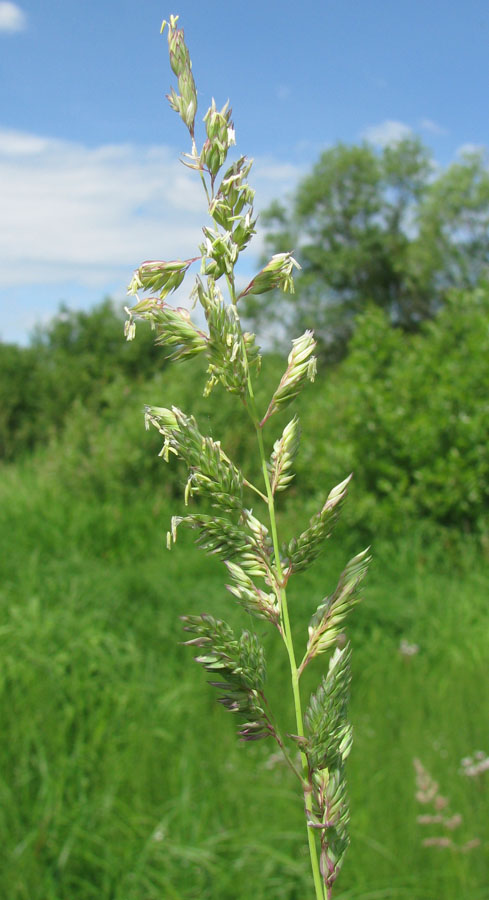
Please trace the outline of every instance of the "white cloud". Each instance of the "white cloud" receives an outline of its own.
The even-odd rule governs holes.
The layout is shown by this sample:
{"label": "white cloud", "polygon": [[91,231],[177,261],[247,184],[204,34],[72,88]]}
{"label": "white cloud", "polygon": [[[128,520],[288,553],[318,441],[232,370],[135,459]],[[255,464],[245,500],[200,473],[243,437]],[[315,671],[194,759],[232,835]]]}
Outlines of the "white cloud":
{"label": "white cloud", "polygon": [[284,161],[279,161],[271,157],[256,158],[249,177],[250,183],[256,191],[255,205],[257,209],[263,209],[275,199],[284,199],[293,189],[299,180],[305,173],[304,167]]}
{"label": "white cloud", "polygon": [[[175,258],[193,254],[202,237],[201,228],[206,220],[206,206],[199,179],[179,161],[177,152],[165,146],[106,145],[92,148],[71,142],[0,129],[0,255],[3,261],[3,285],[11,284],[64,281],[75,278],[86,284],[95,286],[114,275],[115,270],[129,271],[144,258]],[[259,190],[260,207],[293,186],[300,174],[299,167],[269,158],[255,161],[250,180]]]}
{"label": "white cloud", "polygon": [[487,153],[487,147],[482,144],[470,143],[469,142],[461,145],[457,148],[456,152],[456,156],[460,158],[466,156],[470,156],[475,154],[479,155]]}
{"label": "white cloud", "polygon": [[53,142],[41,137],[20,132],[6,130],[0,128],[0,157],[36,156],[49,149]]}
{"label": "white cloud", "polygon": [[176,153],[165,147],[140,147],[129,145],[110,145],[92,148],[65,141],[43,138],[33,135],[0,130],[0,255],[3,261],[3,284],[54,282],[76,279],[93,287],[114,276],[116,270],[130,272],[143,258],[178,257],[188,249],[190,254],[199,240],[204,208],[197,183],[179,161]]}
{"label": "white cloud", "polygon": [[427,118],[422,118],[418,126],[423,130],[437,136],[443,136],[448,134],[447,129],[432,120]]}
{"label": "white cloud", "polygon": [[379,147],[383,147],[395,144],[406,138],[412,137],[412,129],[404,123],[394,120],[387,120],[379,124],[367,127],[362,134],[362,138]]}
{"label": "white cloud", "polygon": [[16,4],[7,0],[3,0],[0,3],[0,32],[18,32],[25,29],[27,22],[25,14],[20,7]]}
{"label": "white cloud", "polygon": [[293,164],[286,162],[279,162],[271,158],[261,158],[254,165],[252,178],[273,183],[290,183],[295,182],[302,172],[299,167]]}
{"label": "white cloud", "polygon": [[[97,300],[106,293],[123,293],[134,268],[145,259],[192,257],[197,253],[207,215],[205,197],[198,177],[181,163],[176,150],[168,146],[106,145],[96,147],[0,128],[0,257],[2,264],[3,316],[10,305],[7,292],[22,293],[22,315],[29,317],[31,308],[35,307],[37,316],[42,316],[45,301],[39,299],[49,293],[54,304],[60,293],[69,301],[82,293]],[[257,190],[257,207],[263,208],[274,198],[290,191],[302,173],[300,167],[269,157],[255,160],[249,181]],[[253,272],[263,243],[259,233],[242,260],[244,269]],[[7,327],[16,337],[21,327],[19,308],[17,331],[13,320]]]}

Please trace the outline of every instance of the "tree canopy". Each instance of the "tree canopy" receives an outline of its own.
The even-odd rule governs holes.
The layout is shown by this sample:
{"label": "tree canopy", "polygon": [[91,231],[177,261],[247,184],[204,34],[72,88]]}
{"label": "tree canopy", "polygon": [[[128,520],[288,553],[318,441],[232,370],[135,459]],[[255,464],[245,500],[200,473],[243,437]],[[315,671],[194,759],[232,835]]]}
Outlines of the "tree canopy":
{"label": "tree canopy", "polygon": [[0,459],[8,460],[33,449],[35,445],[46,442],[51,434],[63,426],[67,412],[75,402],[95,406],[101,403],[101,389],[121,374],[134,379],[148,378],[164,361],[148,328],[137,345],[127,343],[123,338],[123,315],[108,298],[88,311],[72,310],[62,304],[57,315],[47,324],[36,329],[27,348],[0,342]]}
{"label": "tree canopy", "polygon": [[299,184],[289,205],[276,201],[264,212],[267,252],[277,253],[292,249],[303,269],[296,280],[296,293],[289,298],[277,294],[264,310],[259,295],[248,302],[248,315],[255,321],[272,316],[284,323],[288,336],[311,327],[329,350],[340,356],[353,330],[354,318],[372,303],[382,308],[392,323],[411,332],[443,306],[450,289],[473,289],[489,271],[489,173],[483,152],[467,152],[445,169],[435,166],[427,148],[415,137],[404,139],[379,151],[369,144],[353,145],[339,144],[324,151],[310,173]]}

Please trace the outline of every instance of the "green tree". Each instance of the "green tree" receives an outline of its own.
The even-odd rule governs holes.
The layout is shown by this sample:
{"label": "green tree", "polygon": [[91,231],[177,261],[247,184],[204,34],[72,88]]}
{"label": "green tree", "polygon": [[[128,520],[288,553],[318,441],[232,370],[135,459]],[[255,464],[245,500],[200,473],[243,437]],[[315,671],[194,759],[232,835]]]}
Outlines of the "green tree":
{"label": "green tree", "polygon": [[24,348],[11,344],[0,344],[0,459],[11,459],[23,451],[31,449],[35,442],[35,429],[31,426],[38,416],[37,373],[37,361],[35,355],[30,348]]}
{"label": "green tree", "polygon": [[164,358],[155,346],[151,334],[147,332],[140,345],[129,345],[122,342],[123,316],[110,299],[106,299],[88,311],[76,311],[62,305],[57,315],[46,325],[36,329],[27,348],[0,343],[0,459],[9,460],[45,442],[64,425],[67,414],[75,402],[95,410],[104,404],[104,388],[120,376],[127,377],[132,383],[152,376],[156,368],[164,364]]}
{"label": "green tree", "polygon": [[385,311],[371,305],[357,319],[355,332],[350,342],[348,356],[336,368],[320,375],[320,404],[312,396],[302,417],[304,430],[315,428],[314,450],[301,457],[297,469],[297,489],[312,495],[326,478],[334,478],[347,465],[354,473],[356,523],[366,528],[371,538],[380,531],[392,533],[405,529],[407,520],[417,523],[429,520],[458,529],[487,531],[487,513],[489,506],[489,366],[489,283],[483,283],[473,291],[451,291],[438,314],[421,325],[417,333],[408,334],[391,326]]}
{"label": "green tree", "polygon": [[391,322],[411,332],[440,308],[451,288],[473,288],[489,269],[489,175],[483,153],[467,153],[444,171],[436,169],[427,150],[417,138],[407,138],[378,152],[370,145],[338,145],[323,152],[311,173],[300,182],[289,208],[275,201],[262,217],[267,231],[267,251],[282,252],[285,246],[293,246],[303,269],[296,281],[296,294],[293,298],[276,297],[264,307],[260,295],[249,301],[247,312],[254,321],[272,315],[284,323],[285,330],[310,328],[315,322],[315,332],[332,355],[341,355],[353,330],[355,316],[372,303],[384,309]]}

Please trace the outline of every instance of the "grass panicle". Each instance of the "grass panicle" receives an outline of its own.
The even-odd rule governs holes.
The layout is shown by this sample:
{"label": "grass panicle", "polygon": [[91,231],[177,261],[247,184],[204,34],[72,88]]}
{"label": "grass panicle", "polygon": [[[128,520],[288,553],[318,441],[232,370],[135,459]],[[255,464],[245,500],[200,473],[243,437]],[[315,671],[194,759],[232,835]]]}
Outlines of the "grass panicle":
{"label": "grass panicle", "polygon": [[[198,173],[205,192],[211,224],[204,225],[200,256],[180,261],[146,261],[136,271],[128,289],[137,302],[129,312],[126,336],[134,339],[136,320],[147,320],[155,330],[157,343],[168,350],[170,359],[180,362],[202,353],[208,360],[204,397],[217,385],[234,396],[248,414],[250,428],[256,437],[256,453],[263,481],[257,485],[230,460],[218,440],[201,434],[194,416],[177,408],[146,406],[146,421],[165,438],[161,455],[168,461],[171,455],[181,458],[189,471],[184,495],[186,505],[196,498],[210,502],[224,515],[193,514],[173,517],[167,545],[171,548],[181,523],[198,531],[197,544],[226,564],[229,592],[246,613],[272,624],[283,642],[289,664],[295,733],[283,737],[273,718],[265,691],[265,650],[256,634],[244,629],[237,638],[229,624],[206,613],[184,617],[185,632],[195,635],[185,643],[202,651],[195,659],[217,680],[209,682],[220,691],[219,702],[239,718],[238,734],[244,741],[274,739],[303,791],[309,852],[316,900],[329,899],[349,842],[345,762],[350,750],[352,732],[347,716],[351,653],[349,645],[338,648],[339,628],[355,601],[368,563],[367,551],[355,556],[344,571],[332,596],[323,601],[312,618],[303,661],[298,667],[287,593],[290,576],[308,569],[322,551],[338,517],[350,478],[333,488],[323,506],[300,536],[280,544],[274,496],[290,487],[300,442],[299,414],[295,414],[267,451],[269,420],[294,402],[316,374],[315,339],[310,329],[293,341],[285,372],[264,410],[259,411],[255,393],[260,371],[260,356],[255,337],[242,329],[239,299],[279,289],[293,293],[293,270],[299,266],[290,252],[275,254],[238,295],[234,268],[255,231],[254,192],[247,182],[252,162],[242,156],[221,173],[236,138],[228,102],[219,111],[214,100],[204,116],[205,136],[199,151],[195,126],[197,97],[189,52],[174,15],[167,23],[171,67],[178,78],[178,92],[173,88],[168,100],[188,128],[192,148],[183,161]],[[303,717],[300,678],[308,662],[330,650],[329,668]],[[200,270],[187,294],[199,306],[208,331],[197,326],[187,309],[170,307],[165,298],[183,284],[193,263],[200,259]],[[138,297],[138,292],[159,292],[159,297]],[[300,768],[293,762],[299,748]]]}

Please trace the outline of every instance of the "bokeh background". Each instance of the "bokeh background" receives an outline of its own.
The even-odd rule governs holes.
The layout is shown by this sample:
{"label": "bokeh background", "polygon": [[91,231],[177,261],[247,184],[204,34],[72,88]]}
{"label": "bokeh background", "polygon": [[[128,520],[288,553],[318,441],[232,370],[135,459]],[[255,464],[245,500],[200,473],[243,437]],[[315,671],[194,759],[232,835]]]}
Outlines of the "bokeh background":
{"label": "bokeh background", "polygon": [[[201,554],[187,534],[168,554],[165,535],[171,515],[183,511],[183,469],[158,457],[160,437],[143,429],[143,404],[174,405],[191,412],[251,477],[258,469],[254,442],[234,401],[218,389],[206,400],[197,388],[204,375],[199,360],[171,366],[142,325],[131,345],[123,340],[125,285],[142,259],[192,257],[207,215],[197,178],[178,161],[188,135],[163,98],[173,80],[160,21],[179,12],[192,56],[202,116],[210,103],[232,100],[239,152],[255,157],[249,181],[256,188],[257,234],[239,269],[242,285],[271,253],[293,248],[301,267],[293,297],[268,296],[243,310],[265,349],[257,400],[264,405],[280,377],[290,339],[309,326],[317,329],[319,374],[297,403],[303,435],[294,484],[280,503],[280,530],[288,538],[305,526],[333,486],[354,471],[349,501],[322,558],[290,588],[296,638],[302,642],[310,616],[352,554],[371,544],[373,561],[362,599],[348,626],[354,652],[351,713],[356,741],[349,762],[352,843],[336,891],[337,900],[483,900],[488,897],[489,685],[487,675],[489,637],[489,191],[487,106],[489,15],[483,2],[319,2],[200,6],[185,0],[171,10],[155,2],[0,2],[0,655],[0,895],[13,900],[300,900],[311,892],[301,799],[267,741],[242,746],[182,641],[180,614],[207,612],[243,624],[243,615],[224,588],[223,566]],[[286,729],[293,730],[287,694],[287,661],[273,636],[253,622],[268,649],[270,694]],[[304,694],[317,685],[321,663],[305,676]],[[269,425],[269,448],[290,416]],[[191,278],[175,301],[186,304]]]}

